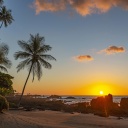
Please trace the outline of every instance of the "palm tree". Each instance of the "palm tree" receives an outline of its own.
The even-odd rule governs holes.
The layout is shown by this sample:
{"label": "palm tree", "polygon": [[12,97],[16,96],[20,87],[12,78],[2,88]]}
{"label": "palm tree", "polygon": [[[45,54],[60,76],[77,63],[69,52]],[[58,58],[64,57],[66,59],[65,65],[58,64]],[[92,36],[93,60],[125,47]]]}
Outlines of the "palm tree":
{"label": "palm tree", "polygon": [[7,71],[6,67],[7,68],[10,68],[11,66],[11,62],[6,56],[8,55],[9,49],[8,45],[2,43],[0,46],[0,70],[8,72]]}
{"label": "palm tree", "polygon": [[[11,24],[14,19],[13,18],[11,14],[11,10],[7,10],[5,6],[1,6],[0,9],[0,22],[2,22],[0,28],[1,28],[4,23],[5,28],[6,26],[7,28],[8,24]],[[1,1],[0,0],[0,2],[1,2]]]}
{"label": "palm tree", "polygon": [[3,0],[0,0],[0,5],[4,4],[3,3]]}
{"label": "palm tree", "polygon": [[27,67],[29,71],[28,75],[23,88],[19,101],[18,106],[19,108],[21,101],[22,97],[24,93],[25,88],[28,81],[29,77],[31,73],[33,74],[33,78],[32,81],[34,81],[35,74],[37,77],[39,81],[42,75],[42,66],[44,66],[46,68],[51,69],[52,65],[46,61],[49,60],[57,60],[52,56],[44,53],[46,53],[46,52],[51,50],[53,48],[48,45],[46,45],[44,44],[45,38],[40,36],[41,35],[37,34],[34,36],[30,34],[30,38],[27,42],[22,40],[20,41],[18,41],[18,45],[23,49],[23,51],[19,51],[14,54],[14,58],[17,60],[18,59],[25,59],[19,63],[17,67],[17,72],[18,72],[22,69],[24,69],[24,67]]}

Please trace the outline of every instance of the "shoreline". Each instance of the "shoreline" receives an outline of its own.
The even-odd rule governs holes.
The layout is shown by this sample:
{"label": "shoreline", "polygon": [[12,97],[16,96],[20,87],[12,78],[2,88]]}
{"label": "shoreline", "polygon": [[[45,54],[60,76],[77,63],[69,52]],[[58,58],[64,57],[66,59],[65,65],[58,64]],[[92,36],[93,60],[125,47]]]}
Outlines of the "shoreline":
{"label": "shoreline", "polygon": [[[120,104],[113,102],[113,96],[110,94],[106,95],[108,96],[103,97],[103,96],[92,99],[91,98],[91,102],[85,102],[70,104],[68,104],[61,100],[58,100],[56,99],[61,97],[56,95],[51,95],[50,97],[46,98],[34,98],[30,96],[24,96],[21,102],[21,106],[24,110],[29,111],[31,111],[35,109],[44,110],[62,111],[72,113],[76,112],[80,113],[89,114],[87,113],[92,113],[95,115],[97,115],[105,117],[111,116],[122,117],[128,117],[128,107],[127,109],[128,98],[122,98]],[[10,109],[14,109],[17,108],[17,104],[19,99],[19,97],[8,97],[7,99],[9,103]],[[67,97],[67,99],[73,99],[74,101],[74,97]]]}
{"label": "shoreline", "polygon": [[[85,102],[89,102],[90,103],[92,99],[99,97],[104,97],[107,95],[40,95],[34,94],[36,95],[24,95],[24,97],[28,98],[26,97],[30,97],[36,99],[48,99],[52,101],[53,100],[60,100],[68,104],[80,103]],[[122,98],[128,98],[128,95],[113,95],[113,102],[120,104],[120,102]],[[7,98],[10,97],[18,97],[21,95],[17,95],[13,96],[7,96]],[[68,98],[68,97],[72,97],[73,98]]]}

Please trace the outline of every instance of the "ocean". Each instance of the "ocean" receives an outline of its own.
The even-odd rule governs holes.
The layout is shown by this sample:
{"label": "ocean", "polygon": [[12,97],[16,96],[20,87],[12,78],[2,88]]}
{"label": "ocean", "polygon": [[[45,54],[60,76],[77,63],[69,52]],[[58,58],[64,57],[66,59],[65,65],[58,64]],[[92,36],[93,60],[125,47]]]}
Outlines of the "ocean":
{"label": "ocean", "polygon": [[[83,102],[89,102],[93,99],[99,96],[89,96],[91,95],[83,96],[77,96],[69,95],[71,96],[68,95],[64,95],[66,96],[61,96],[61,98],[55,100],[61,100],[65,103],[67,104],[71,104]],[[128,96],[113,96],[113,102],[118,103],[120,103],[122,97],[123,98],[128,98]],[[45,98],[49,96],[47,96],[41,96],[38,98]],[[53,100],[52,97],[51,100]]]}
{"label": "ocean", "polygon": [[[71,96],[69,97],[74,97],[75,99],[70,98],[72,99],[68,98],[70,99],[65,98],[70,96],[62,96],[61,101],[62,99],[65,103],[70,104],[82,102],[89,102],[93,99],[99,97],[97,96]],[[113,102],[118,103],[120,103],[122,97],[123,98],[128,98],[128,96],[113,96]]]}

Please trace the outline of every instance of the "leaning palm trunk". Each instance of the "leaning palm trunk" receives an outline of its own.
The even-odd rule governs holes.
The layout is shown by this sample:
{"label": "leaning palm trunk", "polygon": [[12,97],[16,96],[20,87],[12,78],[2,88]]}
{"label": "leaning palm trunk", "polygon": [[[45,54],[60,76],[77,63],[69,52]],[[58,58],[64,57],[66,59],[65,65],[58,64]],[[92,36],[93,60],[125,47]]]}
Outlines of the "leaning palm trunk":
{"label": "leaning palm trunk", "polygon": [[24,93],[25,88],[29,78],[33,65],[33,63],[30,68],[29,73],[24,85],[20,98],[18,104],[18,108],[19,108],[21,101],[22,98]]}

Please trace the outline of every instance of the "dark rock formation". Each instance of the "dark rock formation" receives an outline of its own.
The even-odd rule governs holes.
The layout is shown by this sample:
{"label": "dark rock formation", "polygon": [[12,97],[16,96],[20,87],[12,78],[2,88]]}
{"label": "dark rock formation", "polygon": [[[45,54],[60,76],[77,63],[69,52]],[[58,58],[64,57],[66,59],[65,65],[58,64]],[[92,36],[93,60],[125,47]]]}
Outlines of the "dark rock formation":
{"label": "dark rock formation", "polygon": [[75,97],[69,96],[69,97],[64,98],[66,99],[77,99]]}
{"label": "dark rock formation", "polygon": [[61,99],[61,96],[56,95],[52,95],[48,97],[47,98],[60,99]]}
{"label": "dark rock formation", "polygon": [[113,105],[113,98],[111,94],[108,94],[108,95],[104,97],[105,96],[97,97],[96,99],[92,99],[91,102],[91,108],[93,109],[94,113],[94,114],[107,117],[108,115],[109,117],[109,113]]}
{"label": "dark rock formation", "polygon": [[120,107],[123,109],[124,109],[128,110],[128,98],[122,98],[120,103]]}

